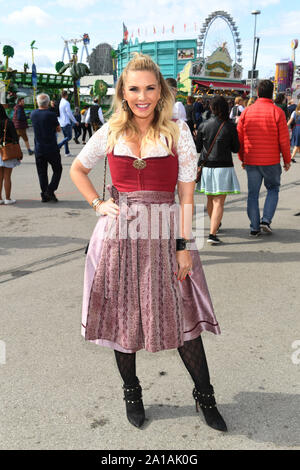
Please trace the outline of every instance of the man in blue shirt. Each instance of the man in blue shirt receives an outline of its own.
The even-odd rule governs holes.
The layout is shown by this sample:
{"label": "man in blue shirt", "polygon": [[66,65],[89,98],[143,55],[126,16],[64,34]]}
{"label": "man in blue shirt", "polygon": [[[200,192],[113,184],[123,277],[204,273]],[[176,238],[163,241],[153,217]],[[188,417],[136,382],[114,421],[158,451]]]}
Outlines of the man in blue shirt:
{"label": "man in blue shirt", "polygon": [[59,150],[64,144],[65,148],[65,155],[72,158],[72,155],[69,150],[68,143],[72,138],[72,123],[79,127],[79,124],[74,117],[71,109],[69,101],[67,100],[68,96],[68,92],[63,90],[61,100],[59,106],[59,117],[58,119],[64,135],[64,139],[58,144]]}
{"label": "man in blue shirt", "polygon": [[[46,94],[41,94],[37,96],[38,109],[31,112],[31,120],[34,132],[35,152],[35,157],[37,170],[41,189],[41,194],[42,202],[58,202],[54,192],[58,187],[62,172],[61,158],[55,134],[61,130],[55,113],[49,110],[50,97]],[[48,181],[48,163],[52,166],[53,174],[50,183]]]}

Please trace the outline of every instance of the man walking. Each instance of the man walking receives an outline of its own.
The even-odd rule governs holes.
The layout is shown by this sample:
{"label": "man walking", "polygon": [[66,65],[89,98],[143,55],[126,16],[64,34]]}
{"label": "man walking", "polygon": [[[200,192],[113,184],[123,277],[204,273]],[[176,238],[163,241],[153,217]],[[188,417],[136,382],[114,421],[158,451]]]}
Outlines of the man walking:
{"label": "man walking", "polygon": [[59,150],[64,144],[65,148],[65,155],[72,158],[72,155],[69,150],[68,143],[72,138],[72,121],[77,127],[80,124],[76,120],[72,113],[69,101],[67,100],[68,96],[68,92],[63,90],[61,100],[59,106],[59,115],[58,120],[64,135],[64,139],[58,144]]}
{"label": "man walking", "polygon": [[88,110],[85,123],[89,123],[90,121],[93,130],[94,132],[98,130],[104,123],[104,119],[102,111],[102,109],[99,105],[99,101],[98,99],[94,99],[94,105],[91,106]]}
{"label": "man walking", "polygon": [[[285,172],[289,170],[291,158],[289,133],[284,112],[272,102],[273,90],[273,83],[269,80],[264,80],[260,82],[258,89],[258,98],[254,104],[246,108],[240,116],[237,128],[240,142],[239,158],[243,162],[242,166],[246,169],[248,181],[248,190],[247,211],[250,222],[250,236],[259,236],[262,230],[269,233],[273,232],[270,226],[275,213],[278,201],[281,175],[280,154],[282,154]],[[262,219],[260,217],[259,204],[258,202],[261,185],[263,181],[267,191],[267,195],[264,204]]]}
{"label": "man walking", "polygon": [[[57,144],[56,133],[61,130],[56,115],[48,108],[50,100],[48,94],[41,94],[37,96],[38,109],[33,111],[31,114],[31,119],[34,132],[36,165],[41,189],[41,194],[42,202],[58,202],[54,192],[58,187],[62,172],[62,168],[60,152]],[[53,174],[50,182],[48,185],[48,163],[52,166]]]}

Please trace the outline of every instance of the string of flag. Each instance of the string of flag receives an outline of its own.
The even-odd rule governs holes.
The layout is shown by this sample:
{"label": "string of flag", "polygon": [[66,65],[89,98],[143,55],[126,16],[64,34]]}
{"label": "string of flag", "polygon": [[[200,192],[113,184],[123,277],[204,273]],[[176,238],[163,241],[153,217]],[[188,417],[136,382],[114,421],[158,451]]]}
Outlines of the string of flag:
{"label": "string of flag", "polygon": [[123,22],[123,38],[124,42],[128,42],[128,38],[134,39],[132,38],[148,37],[157,35],[172,34],[192,33],[194,34],[198,32],[200,25],[195,22],[192,24],[183,23],[182,25],[176,25],[167,26],[163,25],[159,26],[138,27],[129,31]]}

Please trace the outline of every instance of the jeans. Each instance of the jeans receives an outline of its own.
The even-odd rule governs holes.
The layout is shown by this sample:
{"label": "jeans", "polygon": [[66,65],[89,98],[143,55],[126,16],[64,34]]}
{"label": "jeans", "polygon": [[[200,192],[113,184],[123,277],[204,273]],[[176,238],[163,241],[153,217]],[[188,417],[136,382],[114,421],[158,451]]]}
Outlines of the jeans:
{"label": "jeans", "polygon": [[[260,230],[260,223],[265,222],[271,224],[273,217],[275,213],[279,197],[280,179],[282,171],[280,163],[273,165],[244,165],[247,172],[248,182],[248,189],[247,212],[250,222],[250,229],[254,231]],[[262,182],[263,180],[267,191],[267,195],[264,204],[262,220],[260,219],[259,202],[259,194]]]}
{"label": "jeans", "polygon": [[[53,152],[53,154],[41,155],[35,155],[36,165],[37,170],[41,189],[42,193],[48,192],[46,193],[52,194],[58,187],[60,181],[63,168],[61,162],[61,157],[59,152]],[[48,163],[52,168],[53,174],[51,180],[49,185],[48,183]]]}
{"label": "jeans", "polygon": [[73,125],[69,124],[63,127],[62,128],[63,133],[64,135],[64,139],[58,144],[59,150],[64,144],[65,148],[65,154],[69,154],[70,153],[68,145],[68,143],[72,138],[72,126]]}

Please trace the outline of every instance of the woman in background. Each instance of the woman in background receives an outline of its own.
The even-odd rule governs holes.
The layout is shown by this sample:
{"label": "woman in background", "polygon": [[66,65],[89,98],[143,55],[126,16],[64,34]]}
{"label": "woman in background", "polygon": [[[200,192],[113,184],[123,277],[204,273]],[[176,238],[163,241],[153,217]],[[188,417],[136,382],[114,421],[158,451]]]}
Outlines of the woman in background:
{"label": "woman in background", "polygon": [[[0,154],[0,204],[10,205],[16,203],[17,200],[11,199],[11,176],[13,168],[20,165],[20,160],[16,159],[12,159],[3,161]],[[18,143],[19,138],[13,123],[8,117],[4,108],[2,104],[0,104],[0,146],[3,142],[4,138],[4,134],[5,124],[7,120],[6,137],[6,143]],[[4,183],[5,199],[2,199],[2,191],[3,185]]]}

